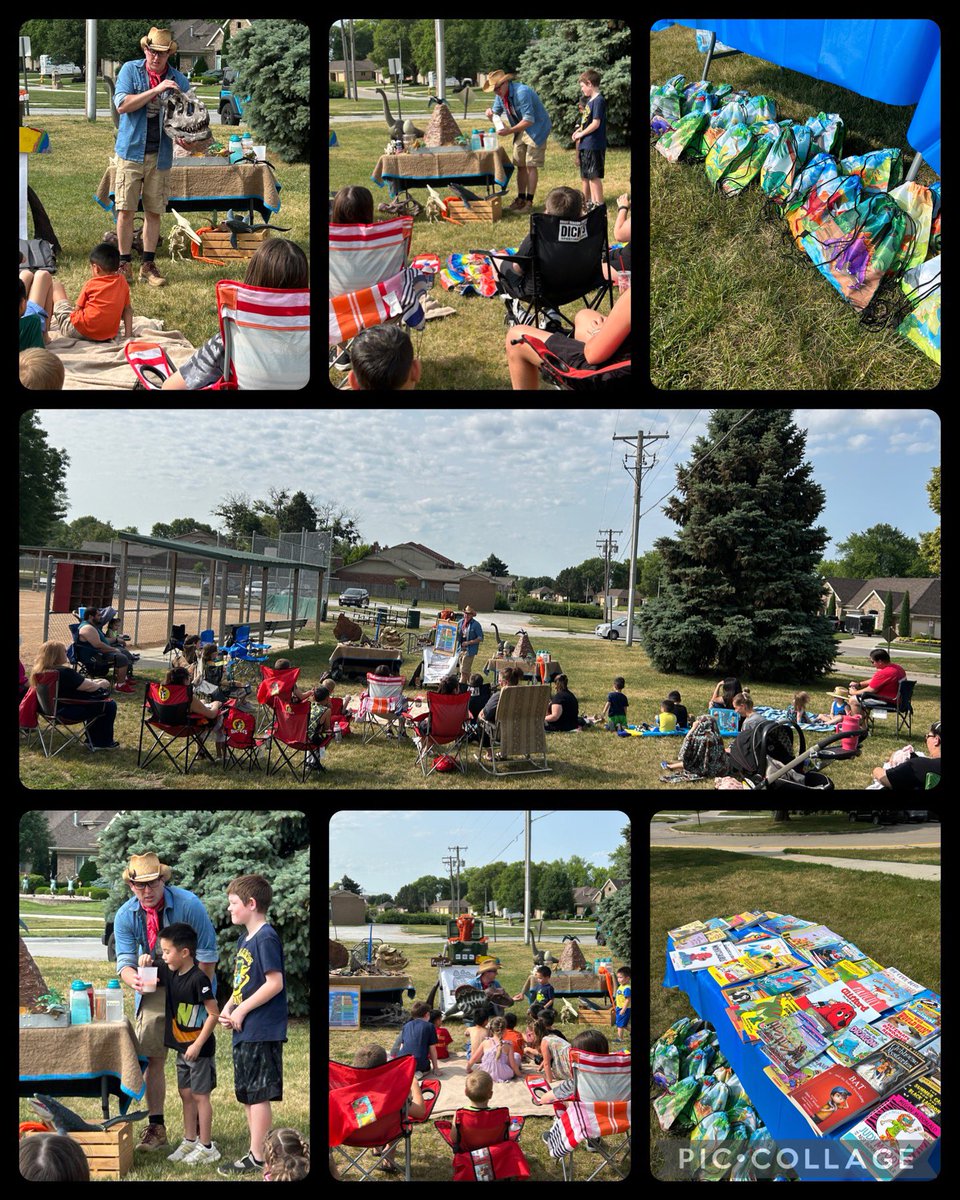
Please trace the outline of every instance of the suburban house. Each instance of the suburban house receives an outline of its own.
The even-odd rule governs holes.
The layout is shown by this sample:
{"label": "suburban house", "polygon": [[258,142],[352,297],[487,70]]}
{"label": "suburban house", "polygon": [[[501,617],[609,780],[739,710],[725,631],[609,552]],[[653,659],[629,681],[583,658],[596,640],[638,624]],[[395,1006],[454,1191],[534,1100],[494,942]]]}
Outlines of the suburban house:
{"label": "suburban house", "polygon": [[[50,834],[49,848],[51,857],[55,864],[54,872],[56,880],[61,884],[70,879],[75,880],[82,866],[90,859],[96,860],[100,836],[121,810],[43,810],[42,814],[46,819]],[[32,873],[32,864],[28,861],[19,864],[20,873]]]}
{"label": "suburban house", "polygon": [[413,606],[428,603],[444,604],[461,609],[468,603],[478,611],[493,610],[496,596],[513,582],[512,577],[498,579],[486,573],[469,570],[459,563],[419,543],[408,542],[379,550],[358,561],[338,568],[333,574],[331,592],[339,584],[341,590],[349,586],[365,587],[371,594],[397,596],[397,579],[404,579],[406,586],[401,598]]}
{"label": "suburban house", "polygon": [[904,594],[908,592],[912,635],[939,639],[941,635],[941,582],[939,577],[917,578],[877,577],[868,579],[828,578],[825,583],[823,603],[826,610],[831,594],[836,597],[836,616],[840,619],[851,613],[873,613],[876,617],[876,629],[879,634],[883,618],[885,601],[888,592],[892,593],[894,617],[898,618]]}

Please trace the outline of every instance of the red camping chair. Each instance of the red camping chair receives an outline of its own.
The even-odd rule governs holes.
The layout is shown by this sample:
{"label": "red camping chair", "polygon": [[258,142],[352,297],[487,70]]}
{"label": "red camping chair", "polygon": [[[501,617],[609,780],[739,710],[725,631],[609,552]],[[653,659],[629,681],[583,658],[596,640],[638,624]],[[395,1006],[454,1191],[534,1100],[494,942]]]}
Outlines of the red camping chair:
{"label": "red camping chair", "polygon": [[[213,761],[204,744],[214,724],[210,719],[190,713],[190,693],[186,685],[149,682],[147,687],[141,714],[141,724],[138,751],[138,768],[145,768],[162,753],[169,759],[179,774],[186,775],[200,757]],[[144,755],[144,730],[149,730],[154,742]],[[172,755],[169,748],[182,740],[183,746]]]}
{"label": "red camping chair", "polygon": [[[216,285],[216,300],[224,351],[224,377],[201,390],[301,390],[309,381],[310,289],[278,289],[253,287],[234,280],[219,280]],[[160,345],[145,340],[130,342],[125,347],[125,354],[143,389],[158,389],[176,369]]]}
{"label": "red camping chair", "polygon": [[[461,759],[461,752],[467,744],[469,733],[464,727],[468,714],[468,708],[471,697],[469,691],[461,694],[447,695],[427,692],[428,712],[410,720],[417,725],[419,742],[417,762],[425,777],[436,770],[436,758],[428,764],[427,759],[432,749],[439,746],[449,747],[445,753],[453,761],[460,772],[465,773],[464,765]],[[419,722],[425,723],[429,717],[429,732],[423,732]]]}
{"label": "red camping chair", "polygon": [[[298,702],[278,698],[272,700],[274,719],[272,727],[266,736],[268,743],[267,776],[278,773],[286,766],[301,783],[305,782],[310,765],[308,756],[313,755],[315,760],[313,766],[322,771],[326,770],[319,761],[319,751],[327,746],[332,739],[332,734],[327,734],[319,743],[309,740],[308,728],[311,706],[309,699]],[[274,750],[277,754],[276,766],[272,765]]]}
{"label": "red camping chair", "polygon": [[523,1116],[512,1117],[506,1107],[486,1110],[457,1109],[452,1122],[448,1119],[438,1119],[432,1123],[453,1151],[453,1181],[478,1181],[482,1182],[529,1177],[530,1171],[527,1161],[517,1142],[524,1124]]}
{"label": "red camping chair", "polygon": [[[575,368],[565,362],[547,348],[542,341],[522,334],[510,343],[514,345],[522,343],[532,348],[541,360],[540,372],[545,381],[554,385],[561,390],[591,390],[603,387],[602,377],[608,372],[631,367],[631,359],[629,354],[624,355],[615,362],[591,368]],[[629,382],[624,379],[612,381],[612,385]]]}
{"label": "red camping chair", "polygon": [[287,701],[291,700],[293,689],[297,682],[301,667],[292,667],[279,669],[260,665],[261,680],[256,695],[258,703],[261,707],[256,730],[262,735],[272,724],[274,715],[273,708],[273,700]]}
{"label": "red camping chair", "polygon": [[369,743],[380,733],[388,735],[398,728],[400,737],[404,735],[404,717],[410,701],[402,694],[407,678],[400,676],[381,676],[367,672],[367,692],[361,695],[358,712],[358,720],[363,723],[363,744]]}
{"label": "red camping chair", "polygon": [[225,750],[224,767],[235,765],[250,771],[260,766],[257,757],[257,744],[255,739],[256,719],[255,713],[239,706],[236,700],[230,699],[224,706],[222,729],[225,736]]}
{"label": "red camping chair", "polygon": [[[362,1178],[371,1178],[374,1167],[402,1138],[405,1144],[405,1181],[411,1181],[411,1154],[410,1137],[413,1125],[428,1120],[440,1093],[440,1082],[434,1079],[424,1079],[420,1086],[428,1110],[420,1122],[408,1117],[409,1097],[416,1064],[414,1056],[404,1055],[378,1067],[360,1068],[333,1061],[329,1061],[329,1143],[335,1154],[347,1162],[344,1172],[355,1168]],[[359,1164],[372,1148],[375,1156],[368,1171]],[[361,1151],[355,1157],[345,1147]]]}

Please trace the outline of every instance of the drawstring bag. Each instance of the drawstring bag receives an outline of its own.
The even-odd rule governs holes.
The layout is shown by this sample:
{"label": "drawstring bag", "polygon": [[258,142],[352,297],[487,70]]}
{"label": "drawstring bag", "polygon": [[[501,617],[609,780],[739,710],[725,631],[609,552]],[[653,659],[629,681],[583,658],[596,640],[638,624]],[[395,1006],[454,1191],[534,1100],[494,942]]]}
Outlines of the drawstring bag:
{"label": "drawstring bag", "polygon": [[704,714],[696,718],[690,731],[685,737],[680,752],[680,758],[684,770],[692,774],[711,778],[725,773],[726,756],[722,739],[718,731],[715,717]]}
{"label": "drawstring bag", "polygon": [[759,172],[766,158],[778,130],[776,125],[752,125],[733,124],[711,148],[705,159],[705,170],[708,178],[715,188],[719,187],[728,195],[738,195]]}
{"label": "drawstring bag", "polygon": [[842,151],[844,132],[844,124],[842,118],[837,113],[829,114],[821,112],[815,117],[809,118],[805,124],[811,131],[814,144],[822,151],[830,154],[839,155]]}
{"label": "drawstring bag", "polygon": [[889,148],[868,153],[864,155],[845,158],[840,161],[840,170],[847,175],[855,174],[861,177],[865,191],[888,192],[902,180],[902,152],[896,148]]}
{"label": "drawstring bag", "polygon": [[676,162],[691,142],[699,147],[701,134],[706,128],[708,118],[704,113],[691,112],[682,117],[672,129],[667,129],[656,143],[656,148],[669,162]]}
{"label": "drawstring bag", "polygon": [[681,94],[679,89],[683,86],[685,76],[681,74],[673,77],[660,87],[652,86],[650,90],[650,117],[652,134],[659,136],[668,129],[672,129],[681,117]]}
{"label": "drawstring bag", "polygon": [[901,286],[909,302],[915,306],[898,327],[898,332],[939,365],[941,360],[940,351],[940,254],[920,266],[907,270],[904,274]]}
{"label": "drawstring bag", "polygon": [[869,304],[886,274],[901,272],[913,247],[914,231],[912,219],[885,193],[866,194],[860,203],[844,212],[833,210],[820,224],[815,236],[801,238],[803,248],[820,271],[855,308],[862,311]]}
{"label": "drawstring bag", "polygon": [[916,237],[912,253],[906,265],[907,269],[919,266],[925,261],[930,244],[934,196],[931,188],[910,180],[888,191],[899,207],[910,215],[916,226]]}

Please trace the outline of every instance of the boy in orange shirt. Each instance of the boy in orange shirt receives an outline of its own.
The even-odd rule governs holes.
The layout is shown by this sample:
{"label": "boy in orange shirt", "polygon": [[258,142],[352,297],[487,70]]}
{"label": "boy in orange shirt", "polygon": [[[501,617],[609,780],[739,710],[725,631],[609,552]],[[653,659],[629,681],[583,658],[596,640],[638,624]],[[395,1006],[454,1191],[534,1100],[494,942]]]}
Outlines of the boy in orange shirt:
{"label": "boy in orange shirt", "polygon": [[131,338],[133,313],[127,279],[119,272],[120,261],[118,248],[107,243],[99,243],[91,252],[89,258],[93,276],[83,285],[75,307],[70,304],[65,289],[58,279],[52,279],[51,293],[44,303],[50,313],[52,308],[51,321],[62,335],[97,342],[109,341],[117,336],[122,318],[125,338]]}

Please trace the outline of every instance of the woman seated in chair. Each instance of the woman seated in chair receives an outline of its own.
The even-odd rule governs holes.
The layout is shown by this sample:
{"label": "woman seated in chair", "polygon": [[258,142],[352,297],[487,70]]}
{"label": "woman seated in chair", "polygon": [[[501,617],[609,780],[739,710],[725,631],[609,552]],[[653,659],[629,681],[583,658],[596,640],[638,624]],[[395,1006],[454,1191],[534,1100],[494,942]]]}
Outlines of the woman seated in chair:
{"label": "woman seated in chair", "polygon": [[[618,297],[608,318],[588,307],[578,311],[574,319],[575,331],[573,337],[523,326],[513,326],[508,330],[505,342],[513,390],[538,390],[540,358],[532,348],[523,343],[512,345],[522,335],[544,342],[546,348],[568,365],[577,369],[586,370],[629,358],[631,325],[630,304],[630,287]],[[628,366],[619,370],[608,371],[589,379],[569,381],[573,390],[591,390],[630,376],[630,370]]]}

